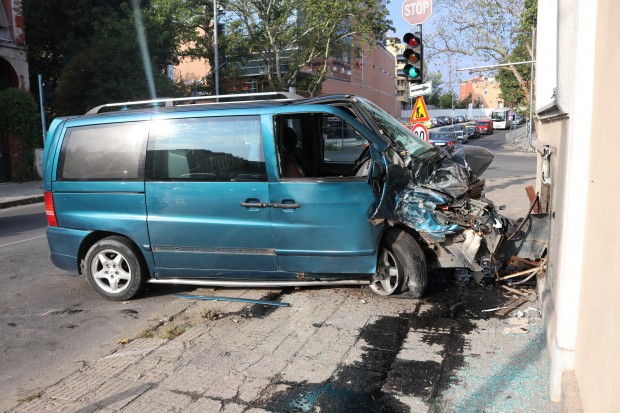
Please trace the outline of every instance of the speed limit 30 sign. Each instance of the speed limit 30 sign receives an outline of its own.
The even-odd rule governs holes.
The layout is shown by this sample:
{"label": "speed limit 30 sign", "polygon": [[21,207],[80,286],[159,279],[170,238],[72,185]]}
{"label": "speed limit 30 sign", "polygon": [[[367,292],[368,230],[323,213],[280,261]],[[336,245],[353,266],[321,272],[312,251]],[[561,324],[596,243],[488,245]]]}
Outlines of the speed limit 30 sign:
{"label": "speed limit 30 sign", "polygon": [[412,132],[420,139],[424,141],[428,142],[428,131],[427,127],[423,124],[419,123],[415,124],[414,124],[412,128]]}

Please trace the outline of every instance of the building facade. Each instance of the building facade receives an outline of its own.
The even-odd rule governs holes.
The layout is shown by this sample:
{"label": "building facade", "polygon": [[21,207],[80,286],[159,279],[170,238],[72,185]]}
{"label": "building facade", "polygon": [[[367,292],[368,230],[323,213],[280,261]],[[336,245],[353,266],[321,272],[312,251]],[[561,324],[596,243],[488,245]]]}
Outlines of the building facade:
{"label": "building facade", "polygon": [[10,87],[20,88],[27,91],[30,89],[27,59],[27,50],[24,33],[24,21],[21,6],[21,1],[17,0],[0,0],[0,90]]}
{"label": "building facade", "polygon": [[551,364],[551,399],[562,402],[562,412],[611,413],[620,411],[620,359],[617,354],[620,347],[620,300],[616,294],[620,289],[620,215],[617,210],[620,197],[620,170],[617,153],[609,143],[616,127],[614,114],[620,112],[620,84],[615,80],[620,59],[620,54],[614,52],[620,38],[620,3],[616,0],[554,0],[538,2],[538,24],[536,40],[536,90],[537,138],[533,143],[539,153],[537,188],[544,208],[550,212],[547,275],[539,285]]}
{"label": "building facade", "polygon": [[459,95],[459,100],[463,101],[470,98],[474,108],[479,108],[496,109],[504,107],[504,102],[501,96],[500,83],[493,78],[485,76],[478,76],[461,83],[460,82]]}
{"label": "building facade", "polygon": [[387,38],[387,48],[394,57],[395,59],[396,87],[395,99],[400,113],[407,110],[411,111],[411,104],[408,91],[409,85],[408,81],[404,78],[403,69],[406,63],[403,54],[406,48],[405,44],[401,42],[399,38]]}
{"label": "building facade", "polygon": [[[20,0],[0,0],[0,91],[10,88],[18,88],[26,91],[30,89],[26,47],[24,31],[24,22]],[[18,172],[24,168],[23,143],[11,134],[0,133],[0,182],[8,181],[17,176]]]}
{"label": "building facade", "polygon": [[371,52],[354,59],[351,63],[331,64],[329,73],[321,86],[320,95],[337,94],[352,94],[364,97],[376,104],[396,118],[400,117],[400,106],[395,98],[396,92],[396,79],[394,55],[386,48],[380,45],[376,45]]}
{"label": "building facade", "polygon": [[[395,117],[400,116],[400,107],[395,99],[396,87],[396,79],[394,55],[381,45],[376,45],[371,51],[354,58],[350,56],[330,57],[327,63],[328,69],[324,80],[315,96],[319,96],[331,94],[352,94],[365,97]],[[240,91],[245,93],[262,92],[264,84],[262,80],[266,69],[263,61],[257,56],[249,59],[244,67],[245,79],[239,87]],[[173,77],[176,81],[195,82],[199,83],[204,79],[211,75],[208,63],[203,60],[185,61],[174,67]],[[298,76],[306,76],[324,65],[323,59],[315,59],[300,69]],[[284,53],[281,67],[286,70],[287,59]],[[307,95],[307,91],[297,90],[300,95]],[[220,85],[222,91],[224,86]]]}

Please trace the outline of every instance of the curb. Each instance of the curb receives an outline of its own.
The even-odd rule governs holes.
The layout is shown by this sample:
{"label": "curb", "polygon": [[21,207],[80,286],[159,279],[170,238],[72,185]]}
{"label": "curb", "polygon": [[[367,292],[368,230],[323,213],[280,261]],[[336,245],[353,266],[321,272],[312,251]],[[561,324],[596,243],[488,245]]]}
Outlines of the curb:
{"label": "curb", "polygon": [[40,203],[44,202],[44,195],[19,198],[6,201],[0,201],[0,209],[4,209],[18,206],[27,205],[35,203]]}
{"label": "curb", "polygon": [[178,299],[173,301],[163,308],[157,320],[147,320],[124,332],[120,335],[103,342],[97,346],[75,358],[71,363],[57,369],[30,384],[27,390],[19,391],[11,397],[0,401],[0,412],[7,412],[17,407],[23,402],[23,398],[42,392],[78,371],[87,364],[95,361],[103,357],[114,353],[124,346],[117,341],[122,338],[128,338],[133,339],[143,330],[150,327],[155,328],[172,319],[187,310],[195,301],[184,299]]}

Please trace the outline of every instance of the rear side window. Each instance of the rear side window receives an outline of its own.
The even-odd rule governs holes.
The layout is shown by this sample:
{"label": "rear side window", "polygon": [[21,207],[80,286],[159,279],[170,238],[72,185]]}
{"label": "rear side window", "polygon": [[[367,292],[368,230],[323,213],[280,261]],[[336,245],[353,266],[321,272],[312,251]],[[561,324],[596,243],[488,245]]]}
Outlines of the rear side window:
{"label": "rear side window", "polygon": [[147,151],[146,174],[147,180],[162,181],[176,181],[180,180],[221,182],[240,181],[267,181],[259,116],[230,116],[228,117],[215,117],[153,120]]}
{"label": "rear side window", "polygon": [[61,181],[106,180],[144,180],[144,160],[149,122],[140,121],[120,123],[72,127],[67,129],[63,142],[59,159],[57,179]]}

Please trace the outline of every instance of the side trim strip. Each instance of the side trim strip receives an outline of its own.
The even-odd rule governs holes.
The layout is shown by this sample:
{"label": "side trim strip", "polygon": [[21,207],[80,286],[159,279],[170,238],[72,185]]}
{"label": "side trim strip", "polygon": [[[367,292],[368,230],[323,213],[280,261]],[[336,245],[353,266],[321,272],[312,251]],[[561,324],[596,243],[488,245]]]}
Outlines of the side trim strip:
{"label": "side trim strip", "polygon": [[365,280],[361,279],[357,280],[344,280],[322,281],[258,281],[254,282],[250,281],[195,280],[189,279],[178,279],[150,279],[147,283],[158,284],[193,285],[204,286],[237,287],[292,287],[321,286],[364,285],[370,284],[370,279]]}

